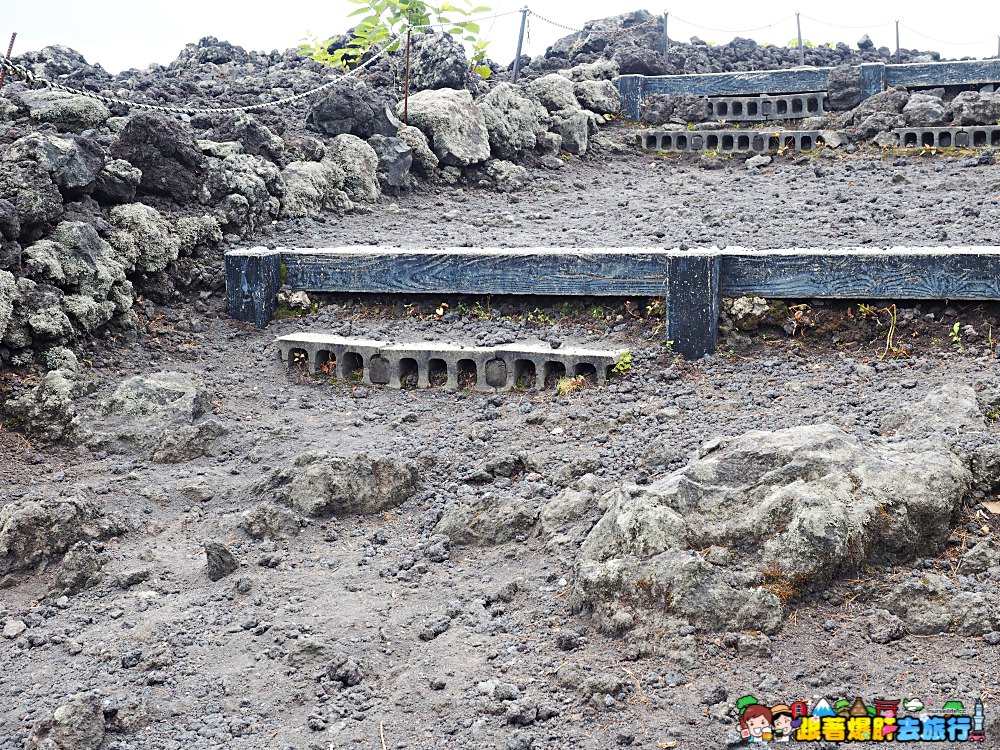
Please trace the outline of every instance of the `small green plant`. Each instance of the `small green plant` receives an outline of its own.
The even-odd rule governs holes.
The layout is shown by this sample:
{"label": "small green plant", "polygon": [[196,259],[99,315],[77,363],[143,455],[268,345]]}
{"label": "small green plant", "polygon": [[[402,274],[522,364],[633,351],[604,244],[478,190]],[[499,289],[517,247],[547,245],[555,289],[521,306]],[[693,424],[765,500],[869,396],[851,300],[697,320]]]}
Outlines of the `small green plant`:
{"label": "small green plant", "polygon": [[624,376],[632,369],[633,359],[630,350],[625,350],[617,363],[612,368],[612,374],[618,376]]}
{"label": "small green plant", "polygon": [[560,397],[565,397],[585,388],[587,384],[586,377],[582,375],[578,375],[574,377],[561,377],[556,384],[556,394]]}
{"label": "small green plant", "polygon": [[[361,17],[352,32],[351,39],[342,47],[333,47],[339,41],[336,37],[323,40],[308,32],[298,48],[299,53],[319,62],[349,69],[355,67],[372,48],[389,40],[405,31],[408,26],[441,25],[451,34],[472,45],[472,53],[469,64],[471,70],[486,78],[490,75],[490,67],[485,64],[488,42],[481,37],[481,29],[475,21],[461,19],[491,10],[485,6],[471,7],[469,0],[447,0],[439,5],[423,0],[347,0],[358,7],[348,17]],[[399,49],[400,39],[395,39],[389,46],[390,51]]]}
{"label": "small green plant", "polygon": [[949,333],[949,337],[953,346],[960,352],[964,352],[964,347],[961,338],[961,326],[960,322],[956,322],[951,329]]}

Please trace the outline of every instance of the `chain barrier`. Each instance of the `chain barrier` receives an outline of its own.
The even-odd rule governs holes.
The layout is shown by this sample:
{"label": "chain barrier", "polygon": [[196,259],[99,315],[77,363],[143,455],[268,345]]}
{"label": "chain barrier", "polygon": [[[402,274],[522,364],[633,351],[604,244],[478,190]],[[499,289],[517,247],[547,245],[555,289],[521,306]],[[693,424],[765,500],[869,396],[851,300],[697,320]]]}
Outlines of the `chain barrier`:
{"label": "chain barrier", "polygon": [[758,27],[747,29],[721,29],[700,25],[686,20],[671,13],[669,16],[679,22],[700,30],[728,34],[744,34],[769,29],[793,20],[792,16],[786,17],[769,24]]}
{"label": "chain barrier", "polygon": [[630,33],[642,28],[661,23],[661,18],[655,17],[636,25],[607,31],[591,29],[583,29],[569,26],[559,23],[540,15],[533,11],[529,11],[529,17],[533,16],[544,22],[561,29],[575,33],[582,33],[590,35],[607,35],[613,37]]}
{"label": "chain barrier", "polygon": [[984,40],[960,42],[942,40],[924,34],[901,23],[899,27],[913,34],[926,40],[941,44],[959,46],[979,46],[992,43],[995,40],[992,38]]}

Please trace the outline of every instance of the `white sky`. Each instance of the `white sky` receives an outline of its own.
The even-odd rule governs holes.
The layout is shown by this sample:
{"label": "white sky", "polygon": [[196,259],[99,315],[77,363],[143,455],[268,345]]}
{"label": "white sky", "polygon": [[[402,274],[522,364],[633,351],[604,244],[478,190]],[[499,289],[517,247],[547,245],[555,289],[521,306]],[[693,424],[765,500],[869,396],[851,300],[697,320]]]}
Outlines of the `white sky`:
{"label": "white sky", "polygon": [[[98,62],[111,72],[172,61],[184,45],[210,35],[250,49],[269,51],[294,47],[309,29],[325,37],[348,29],[347,14],[356,7],[343,0],[282,0],[278,3],[177,0],[158,2],[135,0],[49,0],[43,4],[10,1],[0,14],[0,54],[4,53],[11,31],[19,32],[14,53],[37,49],[50,44],[64,44],[80,51],[91,62]],[[997,54],[1000,29],[1000,2],[974,0],[946,8],[923,1],[890,6],[862,0],[842,0],[838,3],[756,2],[721,0],[711,4],[679,4],[679,16],[670,15],[670,38],[684,41],[694,35],[720,44],[730,40],[735,34],[712,30],[755,29],[781,20],[770,28],[739,34],[762,43],[784,44],[795,37],[795,9],[803,6],[803,37],[815,43],[842,41],[852,45],[867,31],[877,45],[895,48],[893,21],[898,17],[901,23],[901,43],[904,48],[934,49],[949,57],[985,57]],[[655,13],[670,9],[644,6],[642,0],[610,4],[599,0],[534,0],[528,5],[540,14],[569,26],[581,26],[585,21],[644,7]],[[518,14],[483,23],[483,32],[491,40],[490,57],[505,65],[514,58],[519,20]],[[524,51],[533,56],[543,53],[547,45],[567,33],[535,18],[530,25],[530,40]],[[518,10],[526,0],[474,0],[496,12]],[[840,28],[816,21],[840,24]]]}

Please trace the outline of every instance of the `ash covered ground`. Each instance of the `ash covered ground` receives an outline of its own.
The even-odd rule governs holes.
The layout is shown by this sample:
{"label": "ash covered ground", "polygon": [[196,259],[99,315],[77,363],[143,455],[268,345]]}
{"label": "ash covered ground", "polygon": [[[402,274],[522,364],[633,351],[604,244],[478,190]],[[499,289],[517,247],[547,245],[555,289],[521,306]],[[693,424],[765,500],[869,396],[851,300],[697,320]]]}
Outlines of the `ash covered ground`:
{"label": "ash covered ground", "polygon": [[[575,73],[507,88],[462,78],[425,88],[434,100],[416,134],[393,123],[394,67],[375,72],[353,99],[339,94],[279,117],[175,120],[94,109],[78,101],[40,101],[24,88],[4,88],[0,184],[3,429],[0,433],[0,748],[405,748],[738,747],[734,702],[749,692],[768,704],[825,697],[984,701],[989,747],[999,746],[1000,560],[994,511],[1000,484],[1000,413],[995,304],[740,299],[725,302],[718,354],[694,363],[677,358],[664,343],[662,304],[652,299],[314,297],[300,310],[289,307],[263,332],[227,318],[221,281],[221,250],[244,245],[719,246],[998,245],[1000,176],[991,150],[906,154],[883,141],[901,123],[984,119],[1000,101],[989,92],[891,93],[829,115],[822,127],[844,133],[842,146],[748,165],[744,158],[662,156],[634,149],[632,128],[586,114],[610,109],[607,72],[642,45],[620,43],[553,53],[528,68],[582,64]],[[365,387],[281,363],[272,338],[301,330],[396,340],[496,345],[517,342],[628,348],[633,364],[603,389],[590,384],[493,394]],[[245,101],[237,71],[289,76],[273,93],[325,80],[317,68],[208,41],[186,51],[171,69],[121,74],[114,85],[153,100]],[[486,125],[478,138],[449,132],[441,112],[472,111],[473,98]],[[22,59],[42,69],[73,57],[53,50]],[[652,111],[668,122],[692,103],[660,100]],[[140,146],[151,143],[173,159],[166,170]],[[91,71],[82,84],[111,91],[107,78]],[[693,44],[690,59],[716,57],[728,55]]]}

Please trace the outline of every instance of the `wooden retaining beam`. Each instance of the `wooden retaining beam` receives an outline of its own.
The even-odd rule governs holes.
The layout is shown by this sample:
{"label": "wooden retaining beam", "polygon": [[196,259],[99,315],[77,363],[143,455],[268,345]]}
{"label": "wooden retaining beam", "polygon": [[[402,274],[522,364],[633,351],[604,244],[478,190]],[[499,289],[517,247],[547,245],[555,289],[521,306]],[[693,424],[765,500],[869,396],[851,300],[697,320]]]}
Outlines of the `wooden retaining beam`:
{"label": "wooden retaining beam", "polygon": [[[782,70],[662,76],[621,75],[615,81],[622,98],[624,113],[627,119],[636,120],[640,118],[642,101],[655,94],[710,96],[751,96],[767,94],[794,94],[825,91],[832,67],[807,67]],[[867,63],[859,65],[862,81],[862,97],[867,98],[889,87],[900,86],[919,88],[1000,83],[1000,59],[987,60],[889,65],[881,63]]]}
{"label": "wooden retaining beam", "polygon": [[750,295],[782,299],[1000,300],[1000,247],[800,249],[757,250],[737,247],[685,251],[663,248],[570,249],[550,248],[481,249],[477,248],[402,249],[365,246],[323,249],[254,248],[225,254],[228,310],[233,317],[264,327],[275,310],[277,293],[282,284],[296,290],[339,293],[592,296],[644,296],[665,298],[668,336],[677,352],[692,359],[714,351],[721,298]]}

